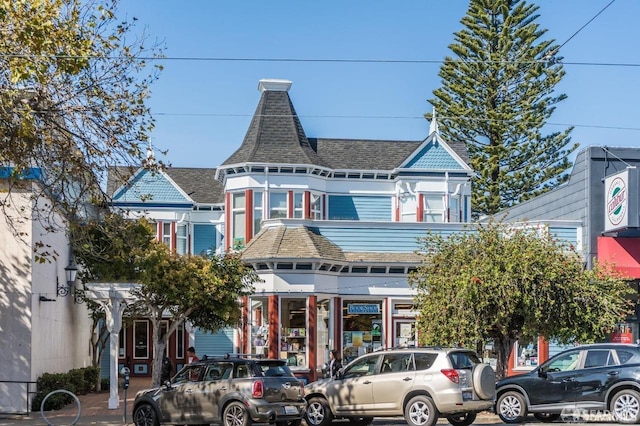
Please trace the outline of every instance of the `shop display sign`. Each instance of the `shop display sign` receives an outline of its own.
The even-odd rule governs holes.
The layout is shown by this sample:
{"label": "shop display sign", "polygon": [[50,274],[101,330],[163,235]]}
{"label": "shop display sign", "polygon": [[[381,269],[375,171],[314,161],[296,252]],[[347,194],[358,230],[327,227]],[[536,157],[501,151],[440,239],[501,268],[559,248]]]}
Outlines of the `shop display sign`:
{"label": "shop display sign", "polygon": [[347,304],[347,314],[380,314],[380,304]]}
{"label": "shop display sign", "polygon": [[633,194],[637,194],[639,189],[637,168],[630,167],[621,172],[610,176],[605,179],[605,232],[625,228],[638,226],[638,218],[637,199],[629,199]]}

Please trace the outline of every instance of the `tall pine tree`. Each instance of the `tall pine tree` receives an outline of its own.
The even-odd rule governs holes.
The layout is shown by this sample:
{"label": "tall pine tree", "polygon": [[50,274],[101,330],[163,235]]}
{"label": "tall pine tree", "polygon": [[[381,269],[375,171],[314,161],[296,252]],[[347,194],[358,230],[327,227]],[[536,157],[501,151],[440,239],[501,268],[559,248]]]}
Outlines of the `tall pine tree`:
{"label": "tall pine tree", "polygon": [[573,128],[544,135],[541,130],[555,109],[555,105],[566,98],[565,94],[554,95],[554,88],[565,74],[557,53],[558,47],[553,40],[540,40],[546,31],[536,24],[538,7],[524,1],[498,0],[471,0],[467,15],[460,20],[464,28],[455,34],[455,42],[449,46],[455,57],[446,57],[438,75],[442,78],[442,87],[434,91],[434,98],[429,101],[434,107],[444,139],[466,142],[471,164],[477,175],[473,183],[472,205],[475,215],[496,213],[503,209],[547,191],[566,181],[571,163],[567,157],[579,147],[571,142],[569,135]]}

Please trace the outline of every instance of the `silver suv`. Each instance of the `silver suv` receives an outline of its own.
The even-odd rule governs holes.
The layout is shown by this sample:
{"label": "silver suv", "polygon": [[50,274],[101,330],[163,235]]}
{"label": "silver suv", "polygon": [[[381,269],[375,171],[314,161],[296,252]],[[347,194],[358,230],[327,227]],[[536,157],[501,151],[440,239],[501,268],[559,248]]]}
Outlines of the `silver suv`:
{"label": "silver suv", "polygon": [[305,388],[305,397],[308,403],[305,419],[309,426],[328,426],[335,418],[347,418],[353,426],[365,426],[371,423],[374,417],[390,417],[403,416],[409,426],[433,426],[442,415],[454,426],[468,426],[474,422],[477,412],[492,409],[496,383],[495,374],[491,366],[481,362],[474,351],[458,348],[422,347],[384,350],[361,356],[344,367],[334,379],[324,379],[308,384]]}
{"label": "silver suv", "polygon": [[264,359],[251,359],[238,356],[228,356],[219,358],[207,358],[187,365],[174,376],[171,381],[158,388],[143,390],[137,393],[134,403],[133,418],[135,426],[158,426],[162,424],[200,425],[204,424],[219,423],[223,426],[250,426],[253,422],[273,423],[277,426],[300,426],[306,405],[303,383],[294,376],[284,360]]}

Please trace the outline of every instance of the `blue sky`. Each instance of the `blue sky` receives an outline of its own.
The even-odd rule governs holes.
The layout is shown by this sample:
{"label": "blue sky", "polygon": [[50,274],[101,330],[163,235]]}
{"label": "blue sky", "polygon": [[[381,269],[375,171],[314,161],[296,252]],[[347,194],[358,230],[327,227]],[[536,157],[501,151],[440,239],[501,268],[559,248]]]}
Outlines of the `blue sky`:
{"label": "blue sky", "polygon": [[[185,60],[167,59],[159,80],[153,85],[150,106],[157,122],[151,137],[156,150],[169,149],[165,161],[179,167],[217,167],[240,146],[260,97],[257,87],[261,78],[291,79],[293,85],[289,93],[307,135],[311,137],[405,140],[421,140],[427,137],[428,122],[421,117],[432,109],[427,100],[440,85],[439,63],[354,63]],[[460,19],[466,14],[468,2],[463,0],[434,1],[420,0],[383,1],[369,0],[279,1],[165,0],[125,0],[120,6],[118,16],[138,19],[138,29],[145,27],[150,37],[165,42],[167,58],[226,58],[356,59],[437,61],[450,54],[448,47],[454,40],[453,33],[461,29]],[[564,45],[560,53],[564,58],[566,75],[556,89],[569,97],[560,104],[550,121],[549,131],[560,131],[569,124],[576,125],[571,139],[583,148],[594,145],[639,146],[640,126],[637,103],[640,98],[640,66],[592,66],[567,64],[572,62],[640,64],[637,44],[640,39],[640,2],[636,0],[615,0],[605,11]],[[539,0],[539,24],[548,30],[546,37],[563,44],[612,0]]]}

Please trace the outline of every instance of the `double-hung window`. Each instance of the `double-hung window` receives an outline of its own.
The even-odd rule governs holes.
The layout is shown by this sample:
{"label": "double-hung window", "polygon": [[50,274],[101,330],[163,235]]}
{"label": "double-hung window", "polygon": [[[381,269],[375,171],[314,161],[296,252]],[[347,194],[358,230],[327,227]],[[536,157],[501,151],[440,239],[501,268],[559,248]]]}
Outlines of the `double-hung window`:
{"label": "double-hung window", "polygon": [[269,199],[269,216],[271,219],[280,218],[287,218],[287,192],[271,192]]}

